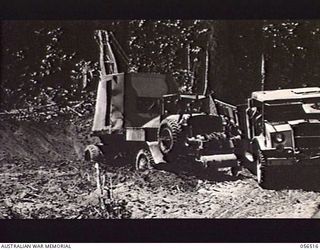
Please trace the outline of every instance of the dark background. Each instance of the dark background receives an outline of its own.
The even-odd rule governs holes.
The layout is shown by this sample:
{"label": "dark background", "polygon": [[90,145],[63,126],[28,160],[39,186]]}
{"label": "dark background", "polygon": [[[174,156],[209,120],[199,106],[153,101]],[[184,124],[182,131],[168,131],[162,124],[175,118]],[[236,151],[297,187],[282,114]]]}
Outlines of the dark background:
{"label": "dark background", "polygon": [[[275,20],[188,20],[148,20],[139,19],[135,20],[49,20],[1,21],[1,51],[2,109],[8,109],[43,104],[50,98],[62,105],[67,101],[89,99],[88,91],[82,91],[81,68],[84,63],[90,63],[90,67],[97,73],[97,63],[99,56],[98,45],[94,39],[94,30],[105,29],[113,32],[130,60],[128,66],[115,48],[114,51],[121,71],[127,72],[131,69],[141,72],[151,72],[164,73],[173,75],[181,87],[185,86],[189,92],[202,93],[205,73],[205,55],[207,49],[209,54],[209,86],[215,93],[218,98],[234,104],[244,103],[250,93],[261,89],[261,68],[262,54],[265,56],[266,74],[265,89],[292,88],[310,86],[319,86],[320,76],[319,72],[320,62],[318,58],[320,51],[320,22],[316,20],[297,20],[293,19]],[[93,78],[91,83],[95,85],[99,79]],[[191,77],[195,78],[193,83]]]}
{"label": "dark background", "polygon": [[[320,225],[317,220],[178,220],[150,220],[94,221],[90,220],[82,221],[41,220],[37,221],[15,220],[3,220],[0,224],[1,228],[0,241],[5,242],[117,242],[318,242]],[[80,4],[75,1],[21,1],[13,0],[2,2],[0,10],[2,20],[59,19],[60,27],[62,20],[83,19],[91,20],[100,19],[166,19],[171,18],[235,20],[240,19],[258,19],[262,20],[289,19],[293,20],[300,19],[312,19],[310,23],[317,24],[316,18],[319,18],[319,1],[198,1],[134,1],[110,1],[106,2],[98,1],[84,1]],[[9,36],[4,35],[4,22],[2,22],[1,37],[2,44],[6,36],[9,41]],[[3,77],[4,65],[2,60],[1,65],[1,87],[4,88]],[[1,98],[1,108],[12,106],[8,103],[4,107],[5,99]],[[256,77],[259,81],[259,67],[255,65]],[[299,68],[295,66],[297,78],[302,74]],[[256,62],[260,62],[260,52],[255,57]],[[254,81],[256,89],[260,89],[258,83]],[[8,83],[6,87],[16,86]],[[317,70],[310,61],[309,65]],[[250,44],[244,44],[248,49]],[[301,36],[307,42],[312,40],[306,39]],[[2,52],[5,47],[1,44]],[[12,100],[12,98],[6,98],[5,100]],[[24,24],[28,27],[28,21]],[[318,56],[315,52],[313,57]],[[257,40],[251,36],[250,39]],[[311,70],[305,73],[310,74]],[[30,29],[26,29],[27,34]],[[1,59],[5,59],[2,54]]]}

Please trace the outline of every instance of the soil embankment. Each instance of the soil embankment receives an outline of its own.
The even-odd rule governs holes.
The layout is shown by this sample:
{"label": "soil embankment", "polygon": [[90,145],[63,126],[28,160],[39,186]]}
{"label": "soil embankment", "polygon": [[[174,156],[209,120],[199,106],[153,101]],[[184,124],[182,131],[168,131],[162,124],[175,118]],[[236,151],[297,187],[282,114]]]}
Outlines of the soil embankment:
{"label": "soil embankment", "polygon": [[[82,153],[85,146],[94,139],[89,137],[91,125],[90,120],[79,119],[71,123],[61,120],[52,121],[45,123],[8,121],[1,121],[0,126],[0,218],[103,218],[102,214],[93,206],[98,204],[95,193],[94,169],[92,165],[83,161]],[[131,214],[131,218],[310,218],[315,214],[320,203],[319,192],[299,190],[265,190],[259,187],[253,175],[246,170],[241,173],[239,177],[232,177],[230,171],[226,168],[219,171],[196,171],[190,167],[180,167],[179,171],[172,166],[168,166],[166,170],[160,169],[149,170],[144,172],[135,172],[130,165],[123,166],[105,166],[107,170],[107,180],[111,180],[114,199],[127,201],[126,207]]]}

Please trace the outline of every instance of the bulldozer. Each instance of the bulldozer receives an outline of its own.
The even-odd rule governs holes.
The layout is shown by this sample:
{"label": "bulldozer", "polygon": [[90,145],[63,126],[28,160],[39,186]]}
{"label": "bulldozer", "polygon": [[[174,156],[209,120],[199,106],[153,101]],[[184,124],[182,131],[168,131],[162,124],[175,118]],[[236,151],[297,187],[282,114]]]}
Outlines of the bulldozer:
{"label": "bulldozer", "polygon": [[[199,164],[204,167],[217,166],[231,167],[231,173],[236,176],[241,169],[237,156],[235,144],[239,137],[237,109],[233,106],[215,99],[213,94],[185,94],[179,93],[179,86],[171,76],[157,73],[119,73],[115,56],[112,49],[111,39],[115,39],[111,32],[100,30],[95,33],[100,49],[100,77],[98,85],[93,124],[92,129],[92,135],[100,138],[100,143],[86,146],[84,154],[86,161],[114,163],[118,156],[126,155],[134,164],[136,170],[143,170],[152,168],[159,164],[173,163],[172,165],[183,159]],[[112,42],[113,47],[120,43]]]}

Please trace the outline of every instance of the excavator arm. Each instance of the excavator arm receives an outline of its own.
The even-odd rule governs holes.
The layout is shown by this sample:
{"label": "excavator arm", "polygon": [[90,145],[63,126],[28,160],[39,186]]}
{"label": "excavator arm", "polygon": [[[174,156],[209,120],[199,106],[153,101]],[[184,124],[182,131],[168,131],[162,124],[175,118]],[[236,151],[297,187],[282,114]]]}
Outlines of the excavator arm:
{"label": "excavator arm", "polygon": [[109,35],[107,31],[99,30],[95,34],[95,38],[99,46],[99,51],[100,77],[98,86],[96,102],[94,119],[92,131],[95,132],[112,133],[115,131],[121,131],[123,124],[123,110],[124,74],[118,72],[118,67],[109,39]]}

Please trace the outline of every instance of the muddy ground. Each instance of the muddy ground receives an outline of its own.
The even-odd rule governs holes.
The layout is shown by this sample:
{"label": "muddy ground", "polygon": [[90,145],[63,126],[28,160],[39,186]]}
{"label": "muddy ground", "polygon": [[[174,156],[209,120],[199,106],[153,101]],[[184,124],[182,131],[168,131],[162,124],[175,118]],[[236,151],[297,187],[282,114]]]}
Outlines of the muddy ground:
{"label": "muddy ground", "polygon": [[224,168],[217,171],[196,169],[192,166],[167,166],[163,169],[156,169],[139,172],[134,171],[131,164],[124,164],[120,166],[105,166],[107,173],[107,187],[111,192],[113,201],[118,210],[113,216],[106,216],[101,208],[101,196],[95,188],[94,166],[83,161],[83,148],[90,142],[94,142],[94,138],[89,137],[91,122],[90,118],[81,118],[68,122],[63,118],[45,123],[7,120],[0,122],[0,218],[7,218],[154,218],[310,218],[317,212],[320,201],[320,192],[301,189],[265,190],[259,187],[254,176],[245,168],[238,177],[231,177],[230,169]]}

